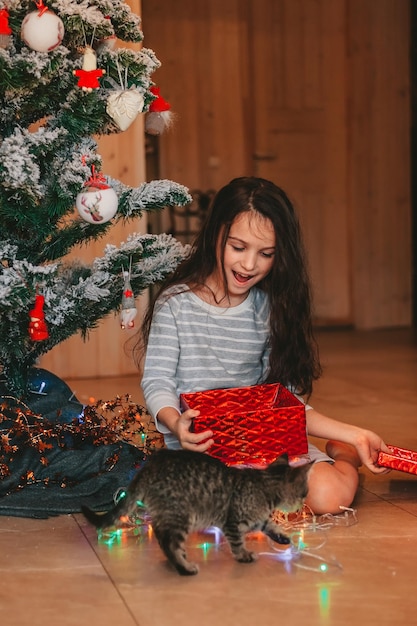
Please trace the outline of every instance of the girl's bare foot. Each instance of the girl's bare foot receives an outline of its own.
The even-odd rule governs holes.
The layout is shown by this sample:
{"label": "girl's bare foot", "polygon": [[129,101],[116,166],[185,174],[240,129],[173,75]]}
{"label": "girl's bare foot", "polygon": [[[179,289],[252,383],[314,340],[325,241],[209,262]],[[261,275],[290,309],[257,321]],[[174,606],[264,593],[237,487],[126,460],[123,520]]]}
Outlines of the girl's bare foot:
{"label": "girl's bare foot", "polygon": [[355,448],[349,444],[337,441],[331,440],[326,443],[326,451],[328,455],[336,461],[340,460],[345,461],[358,468],[362,465],[362,463],[357,452]]}

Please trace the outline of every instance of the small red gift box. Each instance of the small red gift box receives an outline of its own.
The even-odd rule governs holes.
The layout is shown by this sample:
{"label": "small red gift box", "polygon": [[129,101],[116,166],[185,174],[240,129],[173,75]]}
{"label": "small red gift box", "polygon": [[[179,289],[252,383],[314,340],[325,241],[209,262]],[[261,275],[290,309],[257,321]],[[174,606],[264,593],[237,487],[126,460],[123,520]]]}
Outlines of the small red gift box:
{"label": "small red gift box", "polygon": [[200,416],[193,420],[193,432],[197,433],[212,430],[214,442],[208,451],[210,455],[230,465],[242,464],[264,466],[272,462],[285,451],[289,457],[299,456],[307,453],[308,447],[306,432],[305,405],[282,385],[273,383],[246,387],[223,389],[215,389],[199,392],[181,394],[182,409],[195,409],[200,411]]}
{"label": "small red gift box", "polygon": [[417,474],[417,452],[395,446],[387,445],[390,451],[389,453],[380,451],[378,458],[378,465],[396,470],[413,474]]}

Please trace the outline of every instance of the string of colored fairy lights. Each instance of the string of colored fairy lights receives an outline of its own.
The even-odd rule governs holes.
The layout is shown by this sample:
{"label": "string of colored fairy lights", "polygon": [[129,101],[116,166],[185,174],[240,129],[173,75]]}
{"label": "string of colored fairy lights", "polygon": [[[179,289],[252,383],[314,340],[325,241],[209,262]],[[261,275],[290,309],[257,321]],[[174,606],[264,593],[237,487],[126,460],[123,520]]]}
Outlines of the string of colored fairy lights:
{"label": "string of colored fairy lights", "polygon": [[336,526],[350,527],[358,522],[356,509],[340,506],[341,514],[324,514],[318,516],[305,504],[300,512],[291,515],[276,511],[274,517],[284,533],[290,538],[290,545],[285,549],[279,548],[269,540],[269,544],[271,548],[271,552],[261,552],[260,555],[268,556],[284,563],[286,571],[291,571],[291,566],[310,571],[324,573],[332,571],[340,571],[344,568],[334,555],[326,556],[320,552],[327,543],[327,531]]}
{"label": "string of colored fairy lights", "polygon": [[[278,544],[267,538],[269,550],[257,552],[260,557],[267,557],[282,563],[286,572],[291,573],[294,568],[323,574],[341,572],[344,568],[334,555],[327,556],[323,550],[327,543],[327,534],[329,530],[336,526],[350,527],[358,522],[356,509],[345,507],[340,507],[340,514],[327,514],[316,516],[306,504],[300,512],[291,514],[276,511],[274,515],[282,530],[290,538],[290,543],[286,546]],[[139,502],[136,513],[121,520],[121,526],[117,528],[98,531],[98,537],[100,542],[111,546],[115,543],[123,543],[123,538],[130,534],[143,539],[152,537],[152,521],[147,514],[143,503]],[[211,547],[218,547],[227,543],[220,529],[216,527],[211,527],[204,530],[204,541],[199,545],[205,556]],[[250,533],[249,537],[256,539],[264,538],[263,533]],[[124,495],[123,490],[118,490],[115,495],[115,503]]]}

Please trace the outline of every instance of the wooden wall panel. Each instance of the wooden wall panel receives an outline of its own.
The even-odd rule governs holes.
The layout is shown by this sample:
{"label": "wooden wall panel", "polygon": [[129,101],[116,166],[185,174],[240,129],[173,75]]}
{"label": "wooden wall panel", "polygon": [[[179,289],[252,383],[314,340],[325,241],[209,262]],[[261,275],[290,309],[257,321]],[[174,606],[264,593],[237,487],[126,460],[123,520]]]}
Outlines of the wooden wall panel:
{"label": "wooden wall panel", "polygon": [[[112,314],[100,322],[99,327],[90,333],[87,341],[83,341],[79,335],[75,335],[53,349],[41,359],[41,366],[52,371],[62,378],[113,376],[135,373],[137,370],[132,360],[124,351],[124,344],[136,329],[121,331],[118,317]],[[118,135],[103,137],[99,139],[99,151],[103,159],[103,173],[116,178],[129,185],[137,186],[145,180],[143,146],[143,120],[138,118],[128,130]],[[70,256],[90,263],[95,257],[102,256],[105,245],[110,244],[118,245],[127,239],[128,234],[134,232],[146,232],[146,223],[138,220],[127,223],[115,225],[106,238],[72,252]],[[137,305],[140,310],[146,304],[146,295],[138,297]]]}
{"label": "wooden wall panel", "polygon": [[189,187],[203,189],[218,188],[235,176],[251,172],[250,150],[247,131],[250,116],[248,112],[251,95],[248,90],[248,63],[247,34],[248,26],[245,12],[246,0],[212,0],[208,2],[200,0],[182,0],[174,2],[163,0],[144,0],[143,5],[143,15],[145,38],[144,45],[154,49],[163,66],[154,74],[155,82],[161,86],[162,94],[170,103],[175,116],[174,126],[160,138],[160,177],[172,179]]}
{"label": "wooden wall panel", "polygon": [[401,326],[411,324],[410,158],[409,149],[409,0],[210,0],[143,0],[145,43],[156,50],[164,66],[154,76],[178,115],[174,128],[159,139],[160,175],[200,189],[218,188],[235,175],[258,174],[272,178],[290,192],[300,212],[311,265],[318,322],[328,324],[351,323],[358,328]]}
{"label": "wooden wall panel", "polygon": [[409,38],[410,24],[409,3],[405,0],[349,0],[349,27],[350,99],[351,103],[350,122],[349,177],[350,184],[353,302],[355,324],[360,328],[410,325],[412,317],[411,296],[411,263],[410,154],[410,85]]}
{"label": "wooden wall panel", "polygon": [[[163,64],[154,76],[177,117],[173,128],[157,140],[160,152],[159,175],[198,189],[218,188],[234,176],[259,173],[272,177],[289,191],[299,206],[313,274],[317,311],[323,323],[350,321],[358,328],[402,326],[411,324],[411,263],[409,117],[409,0],[180,0],[143,0],[144,45],[153,48]],[[131,374],[137,370],[123,348],[128,335],[119,328],[118,318],[110,317],[85,342],[74,336],[42,358],[41,365],[66,378]],[[100,140],[104,172],[135,186],[145,179],[143,120],[139,119],[127,132]],[[76,254],[88,261],[100,255],[106,242],[120,243],[133,230],[146,230],[145,223],[114,227],[108,240],[95,243]],[[131,8],[140,13],[140,0],[130,0]]]}
{"label": "wooden wall panel", "polygon": [[[269,0],[262,0],[253,4],[251,22],[253,26],[251,48],[255,70],[253,74],[255,104],[254,111],[255,135],[256,139],[254,172],[275,182],[285,190],[294,202],[300,216],[308,254],[313,285],[316,320],[321,324],[351,323],[349,268],[347,182],[347,130],[343,122],[346,118],[344,3],[330,0],[279,0],[273,3]],[[255,69],[260,67],[264,67],[260,74]]]}
{"label": "wooden wall panel", "polygon": [[[42,357],[39,364],[62,378],[73,378],[115,376],[137,373],[137,369],[132,359],[124,349],[125,342],[136,330],[121,330],[118,317],[112,314],[101,321],[97,329],[91,332],[86,342],[78,335],[73,336]],[[103,161],[103,173],[118,179],[127,185],[138,186],[145,180],[144,133],[143,116],[139,116],[126,132],[115,135],[105,136],[98,139],[98,151]],[[117,245],[126,240],[130,232],[146,232],[147,226],[145,220],[136,220],[128,223],[115,225],[107,236],[99,241],[90,243],[88,247],[81,247],[71,253],[70,257],[77,258],[85,262],[90,262],[96,257],[101,256],[105,246],[110,243]],[[137,300],[138,318],[146,303],[147,297],[146,293]],[[131,0],[130,5],[135,12],[140,13],[140,0]]]}

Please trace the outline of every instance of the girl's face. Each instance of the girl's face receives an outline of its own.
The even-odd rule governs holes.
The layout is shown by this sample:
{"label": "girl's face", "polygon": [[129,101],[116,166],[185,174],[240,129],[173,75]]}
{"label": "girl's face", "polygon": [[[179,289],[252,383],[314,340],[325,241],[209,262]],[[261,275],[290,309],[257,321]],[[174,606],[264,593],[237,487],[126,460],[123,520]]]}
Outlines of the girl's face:
{"label": "girl's face", "polygon": [[231,226],[224,250],[223,267],[226,278],[230,305],[235,306],[243,302],[251,288],[262,280],[269,273],[273,266],[276,242],[275,232],[272,222],[258,213],[252,211],[248,211],[238,215]]}

